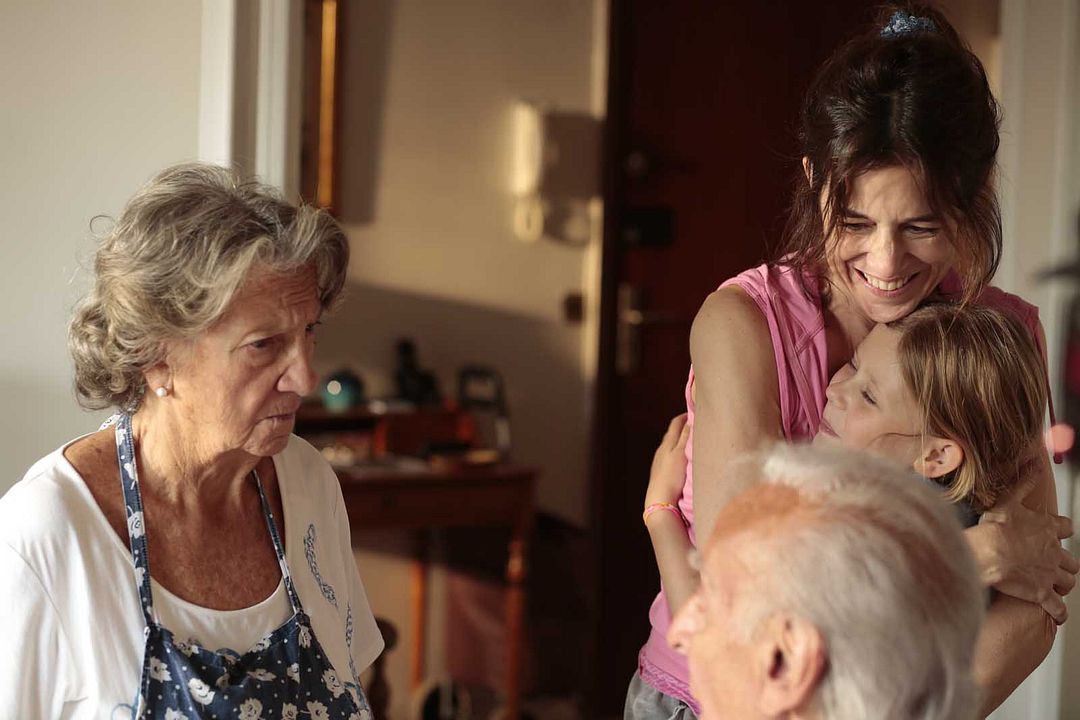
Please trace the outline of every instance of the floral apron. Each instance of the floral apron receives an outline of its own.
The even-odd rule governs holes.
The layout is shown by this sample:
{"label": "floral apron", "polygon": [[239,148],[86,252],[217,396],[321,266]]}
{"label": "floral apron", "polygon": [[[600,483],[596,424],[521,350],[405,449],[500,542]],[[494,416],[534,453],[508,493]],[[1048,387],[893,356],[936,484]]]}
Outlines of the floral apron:
{"label": "floral apron", "polygon": [[140,682],[131,717],[135,720],[150,718],[157,720],[233,719],[248,720],[371,720],[371,712],[361,690],[343,684],[313,633],[309,620],[296,593],[273,517],[257,474],[252,471],[294,615],[288,621],[242,655],[227,649],[215,652],[175,638],[171,631],[157,623],[153,611],[147,543],[143,522],[143,508],[138,483],[130,416],[124,413],[116,422],[116,437],[120,476],[127,513],[129,540],[134,563],[134,575],[146,624],[144,658]]}

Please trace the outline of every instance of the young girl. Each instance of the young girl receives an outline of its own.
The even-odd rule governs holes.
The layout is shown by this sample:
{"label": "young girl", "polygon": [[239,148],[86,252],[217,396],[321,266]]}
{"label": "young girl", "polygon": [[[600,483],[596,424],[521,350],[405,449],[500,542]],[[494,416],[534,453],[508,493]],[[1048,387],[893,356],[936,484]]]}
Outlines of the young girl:
{"label": "young girl", "polygon": [[[968,526],[1010,494],[1021,498],[1027,489],[1015,487],[1027,452],[1041,432],[1047,396],[1041,356],[1028,330],[1010,315],[987,307],[931,303],[888,325],[877,325],[857,348],[853,358],[833,376],[826,391],[827,401],[815,443],[837,444],[890,458],[914,469],[921,476],[940,485],[946,499],[956,504]],[[676,504],[682,491],[686,461],[684,453],[688,433],[684,415],[674,419],[655,457],[646,498],[645,520],[653,543],[665,590],[673,608],[680,607],[696,585],[696,577],[686,558],[691,543]],[[1037,631],[1028,638],[1007,632],[1022,601],[1002,597],[988,613],[977,652],[975,674],[984,690],[986,711],[1000,703],[1044,658]]]}
{"label": "young girl", "polygon": [[948,501],[968,504],[978,515],[992,507],[1016,482],[1023,454],[1042,430],[1046,393],[1041,357],[1026,329],[1005,313],[981,306],[962,307],[932,303],[889,325],[878,325],[858,347],[852,359],[833,376],[826,391],[827,401],[815,443],[838,443],[847,447],[867,450],[912,466],[916,472],[943,485]]}

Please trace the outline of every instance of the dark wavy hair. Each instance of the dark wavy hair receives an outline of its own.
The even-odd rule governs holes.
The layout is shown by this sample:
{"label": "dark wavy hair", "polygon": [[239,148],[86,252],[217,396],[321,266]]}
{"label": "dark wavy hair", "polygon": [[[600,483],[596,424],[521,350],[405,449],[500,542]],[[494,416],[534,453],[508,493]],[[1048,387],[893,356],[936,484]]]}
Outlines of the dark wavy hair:
{"label": "dark wavy hair", "polygon": [[[990,90],[983,65],[940,12],[922,3],[898,3],[882,7],[870,29],[841,46],[818,71],[807,93],[800,117],[799,146],[810,167],[809,179],[800,163],[796,172],[792,202],[782,237],[772,258],[812,276],[825,277],[826,238],[834,238],[857,177],[868,170],[897,165],[907,167],[919,183],[933,212],[943,220],[957,254],[956,268],[963,287],[963,301],[972,299],[990,282],[999,264],[1002,248],[1001,216],[994,183],[1001,111]],[[932,20],[935,29],[883,36],[881,31],[897,11]]]}

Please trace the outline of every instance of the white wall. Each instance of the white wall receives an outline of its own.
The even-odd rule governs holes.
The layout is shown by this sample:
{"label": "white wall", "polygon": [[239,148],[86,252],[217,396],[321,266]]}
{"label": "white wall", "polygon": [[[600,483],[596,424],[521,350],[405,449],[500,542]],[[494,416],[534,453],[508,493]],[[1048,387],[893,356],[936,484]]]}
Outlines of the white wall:
{"label": "white wall", "polygon": [[77,271],[91,254],[90,221],[97,214],[116,214],[130,193],[164,165],[196,158],[201,4],[194,0],[97,0],[91,3],[50,0],[5,0],[0,6],[0,194],[4,209],[4,232],[0,247],[0,272],[4,282],[0,318],[0,396],[4,399],[0,422],[0,494],[19,479],[32,462],[74,435],[96,429],[95,417],[78,410],[71,387],[71,373],[64,334],[71,307],[86,284]]}

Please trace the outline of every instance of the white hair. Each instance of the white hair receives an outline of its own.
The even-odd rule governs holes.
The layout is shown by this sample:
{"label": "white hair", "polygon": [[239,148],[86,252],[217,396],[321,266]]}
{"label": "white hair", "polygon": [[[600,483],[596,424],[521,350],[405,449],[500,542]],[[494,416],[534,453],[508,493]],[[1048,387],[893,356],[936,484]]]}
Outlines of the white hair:
{"label": "white hair", "polygon": [[822,634],[827,648],[827,667],[813,701],[821,719],[869,717],[928,720],[955,720],[973,717],[978,707],[978,690],[972,675],[972,662],[985,601],[976,565],[953,509],[918,477],[884,460],[857,452],[785,445],[741,462],[750,464],[730,475],[740,478],[738,485],[770,485],[795,489],[799,516],[784,531],[754,536],[756,557],[760,550],[760,596],[746,625],[751,628],[775,612],[789,612],[810,621]]}

